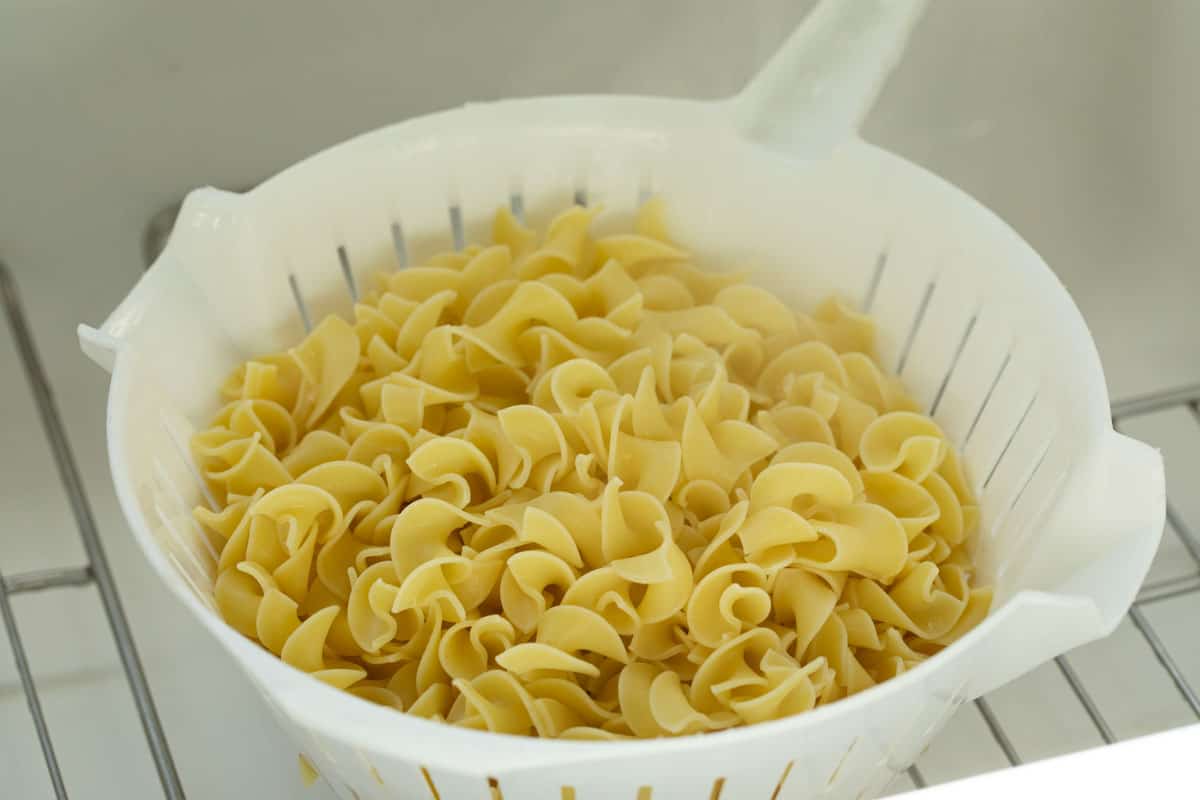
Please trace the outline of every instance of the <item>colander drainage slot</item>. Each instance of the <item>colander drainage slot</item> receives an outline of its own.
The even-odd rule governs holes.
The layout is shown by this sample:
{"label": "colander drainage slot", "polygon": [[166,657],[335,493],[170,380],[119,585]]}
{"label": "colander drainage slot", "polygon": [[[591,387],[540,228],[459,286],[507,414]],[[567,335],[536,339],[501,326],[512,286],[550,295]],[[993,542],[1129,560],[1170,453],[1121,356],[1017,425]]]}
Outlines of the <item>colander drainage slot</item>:
{"label": "colander drainage slot", "polygon": [[574,190],[573,199],[574,204],[585,207],[588,206],[588,193],[586,188],[578,188]]}
{"label": "colander drainage slot", "polygon": [[988,390],[963,440],[962,449],[965,450],[990,402],[1012,359],[1011,349],[1005,356],[1001,365],[990,385]]}
{"label": "colander drainage slot", "polygon": [[498,780],[495,776],[489,776],[487,779],[487,784],[489,789],[491,800],[505,800]]}
{"label": "colander drainage slot", "polygon": [[947,371],[940,384],[929,410],[929,416],[935,416],[950,381],[958,365],[966,346],[978,320],[978,311],[970,317],[954,353]]}
{"label": "colander drainage slot", "polygon": [[359,299],[358,291],[355,278],[353,273],[347,251],[344,245],[337,246],[337,255],[343,277],[346,283],[352,302],[357,303]]}
{"label": "colander drainage slot", "polygon": [[1014,427],[1001,451],[983,483],[983,488],[986,490],[997,470],[1029,415],[1038,398],[1038,392],[1035,390],[1034,394],[1025,408],[1017,423]]}
{"label": "colander drainage slot", "polygon": [[637,199],[637,205],[640,207],[650,200],[654,196],[654,191],[653,187],[654,183],[652,176],[649,172],[643,173],[639,183]]}
{"label": "colander drainage slot", "polygon": [[770,797],[770,800],[777,800],[787,780],[794,765],[794,760],[789,760],[785,766],[781,775]]}
{"label": "colander drainage slot", "polygon": [[[188,520],[190,529],[194,532],[204,552],[208,554],[215,565],[220,559],[219,553],[208,535],[193,515],[177,484],[169,478],[165,468],[160,460],[155,459],[155,470],[163,491],[169,494],[180,516]],[[196,468],[190,459],[183,458],[190,472],[195,478]],[[166,523],[165,511],[156,504],[156,509]],[[181,544],[185,544],[185,540],[180,535],[176,534]]]}
{"label": "colander drainage slot", "polygon": [[173,447],[188,470],[210,510],[217,511],[219,506],[210,488],[203,479],[199,470],[190,455],[188,445],[178,436],[165,411],[160,416],[160,421]]}
{"label": "colander drainage slot", "polygon": [[298,766],[302,782],[306,786],[310,786],[316,782],[320,777],[320,773],[305,754],[302,753],[298,755]]}
{"label": "colander drainage slot", "polygon": [[826,790],[833,787],[841,771],[860,740],[856,737],[851,743],[849,747],[842,756],[832,772],[829,776],[826,782]]}
{"label": "colander drainage slot", "polygon": [[524,200],[523,194],[517,191],[510,193],[509,201],[510,211],[517,220],[524,222],[525,217]]}
{"label": "colander drainage slot", "polygon": [[723,790],[725,782],[725,777],[718,777],[714,782],[710,793],[709,800],[720,800],[721,794]]}
{"label": "colander drainage slot", "polygon": [[[211,543],[207,543],[209,548],[198,552],[194,547],[189,546],[188,541],[178,529],[172,519],[170,514],[156,501],[154,505],[155,512],[160,522],[169,533],[178,546],[172,555],[181,551],[187,563],[191,565],[195,575],[207,577],[213,573],[219,560],[219,556],[212,556],[211,565],[202,563],[200,559],[200,553],[207,552],[212,554]],[[159,475],[159,482],[165,484],[166,479]],[[185,577],[190,577],[187,569],[183,570]],[[201,535],[201,540],[207,542],[206,538]],[[161,470],[161,465],[156,462],[156,466]],[[158,487],[160,491],[166,487]]]}
{"label": "colander drainage slot", "polygon": [[311,332],[312,325],[306,303],[299,287],[298,281],[294,273],[289,273],[288,280],[291,291],[304,328],[306,332]]}
{"label": "colander drainage slot", "polygon": [[998,531],[1007,520],[1007,517],[1020,502],[1025,492],[1033,481],[1034,476],[1038,473],[1047,457],[1054,442],[1053,436],[1047,438],[1047,442],[1024,479],[1020,487],[1003,513],[997,520],[992,531]]}
{"label": "colander drainage slot", "polygon": [[901,352],[896,370],[896,375],[902,375],[908,358],[916,338],[918,332],[927,312],[936,285],[931,281],[926,287],[915,314],[913,322]]}
{"label": "colander drainage slot", "polygon": [[640,786],[636,796],[636,800],[652,800],[652,792],[653,790],[651,786]]}
{"label": "colander drainage slot", "polygon": [[409,260],[408,253],[402,226],[399,221],[394,221],[391,226],[391,230],[393,245],[397,259],[398,267],[403,269],[408,267]]}
{"label": "colander drainage slot", "polygon": [[449,207],[449,217],[454,249],[457,251],[461,251],[466,247],[464,226],[461,206],[456,204]]}
{"label": "colander drainage slot", "polygon": [[876,298],[883,274],[888,258],[888,254],[886,250],[879,253],[871,278],[866,288],[862,305],[862,309],[864,313],[869,313]]}
{"label": "colander drainage slot", "polygon": [[429,790],[433,800],[441,800],[440,795],[428,770],[425,766],[421,766],[420,771]]}

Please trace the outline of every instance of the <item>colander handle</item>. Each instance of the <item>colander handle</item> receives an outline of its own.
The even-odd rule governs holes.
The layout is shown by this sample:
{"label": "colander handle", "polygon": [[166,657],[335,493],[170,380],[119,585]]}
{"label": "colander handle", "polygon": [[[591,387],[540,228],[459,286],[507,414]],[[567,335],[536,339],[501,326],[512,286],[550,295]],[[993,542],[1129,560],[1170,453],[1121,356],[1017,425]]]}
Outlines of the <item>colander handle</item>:
{"label": "colander handle", "polygon": [[1026,557],[1007,571],[1015,584],[1069,597],[1086,598],[1095,606],[1101,630],[1092,632],[1093,636],[1105,635],[1115,628],[1135,598],[1157,550],[1165,526],[1166,494],[1162,455],[1155,449],[1134,439],[1109,430],[1092,456],[1073,471],[1060,499],[1040,530],[1034,532],[1038,546],[1030,548]]}
{"label": "colander handle", "polygon": [[[1057,513],[1047,522],[1052,533],[1046,559],[1038,558],[1038,564],[1049,570],[1044,579],[1055,591],[1087,597],[1095,603],[1106,634],[1115,628],[1132,603],[1149,570],[1164,531],[1166,512],[1166,492],[1163,459],[1159,450],[1130,437],[1111,431],[1105,438],[1096,460],[1069,486]],[[1053,569],[1054,562],[1063,563],[1072,552],[1076,557],[1077,569]]]}
{"label": "colander handle", "polygon": [[809,159],[826,157],[839,143],[855,135],[860,124],[904,50],[911,31],[924,8],[927,0],[822,0],[771,59],[730,102],[734,122],[746,137],[786,155]]}
{"label": "colander handle", "polygon": [[1055,506],[1044,522],[1031,532],[1036,546],[1025,549],[1021,559],[1005,568],[1001,583],[1021,588],[996,611],[987,630],[982,627],[966,635],[985,638],[975,647],[962,649],[975,655],[969,697],[987,693],[1055,656],[1112,633],[1131,606],[1155,556],[1165,523],[1165,488],[1162,456],[1150,446],[1110,430],[1098,440],[1098,445],[1072,473]]}
{"label": "colander handle", "polygon": [[240,213],[246,199],[241,195],[211,188],[200,188],[188,194],[177,217],[167,246],[101,326],[78,325],[77,331],[82,351],[96,364],[111,373],[120,347],[156,304],[173,292],[189,296],[195,303],[197,291],[203,289],[203,281],[197,282],[197,274],[190,274],[182,254],[189,254],[189,260],[196,265],[198,274],[216,272],[210,265],[240,263],[235,251],[242,241]]}

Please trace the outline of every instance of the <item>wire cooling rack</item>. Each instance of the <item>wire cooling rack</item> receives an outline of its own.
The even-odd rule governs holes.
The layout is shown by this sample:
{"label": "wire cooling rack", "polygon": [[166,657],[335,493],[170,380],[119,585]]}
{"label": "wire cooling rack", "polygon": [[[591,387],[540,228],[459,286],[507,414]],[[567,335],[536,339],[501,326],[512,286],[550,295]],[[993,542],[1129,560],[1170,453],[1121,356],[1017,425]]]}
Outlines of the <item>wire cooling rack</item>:
{"label": "wire cooling rack", "polygon": [[[4,310],[37,409],[86,554],[86,563],[80,566],[34,571],[5,576],[0,565],[0,611],[30,715],[56,797],[69,797],[10,598],[17,594],[96,584],[161,785],[164,798],[182,800],[185,795],[115,586],[69,442],[10,271],[0,261],[0,289]],[[1188,595],[1196,601],[1195,610],[1200,617],[1200,541],[1174,505],[1168,500],[1167,521],[1194,563],[1191,574],[1146,584],[1127,615],[1192,713],[1200,720],[1200,696],[1146,614],[1152,605]],[[1136,417],[1179,408],[1187,409],[1195,423],[1200,426],[1200,384],[1133,398],[1113,405],[1113,424],[1118,427]],[[1103,743],[1117,742],[1114,728],[1072,664],[1070,655],[1055,659],[1054,663]],[[1019,766],[1023,759],[1013,743],[1012,730],[1003,724],[986,696],[973,702],[990,736],[1010,765]],[[148,231],[145,246],[148,262],[158,253],[162,237]],[[908,778],[917,789],[930,784],[918,765],[908,769]]]}
{"label": "wire cooling rack", "polygon": [[57,799],[68,796],[10,597],[22,593],[95,584],[99,594],[165,796],[171,800],[181,800],[185,797],[113,578],[75,460],[12,275],[6,265],[0,261],[0,291],[7,320],[55,462],[87,558],[82,566],[33,571],[6,576],[0,570],[0,612],[35,730]]}

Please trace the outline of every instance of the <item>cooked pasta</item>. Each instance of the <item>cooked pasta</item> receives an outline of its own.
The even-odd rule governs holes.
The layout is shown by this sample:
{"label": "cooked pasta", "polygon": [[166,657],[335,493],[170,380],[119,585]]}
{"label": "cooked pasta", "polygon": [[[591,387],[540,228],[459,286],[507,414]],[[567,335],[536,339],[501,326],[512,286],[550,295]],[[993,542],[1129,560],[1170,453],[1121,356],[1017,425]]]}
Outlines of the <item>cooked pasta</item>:
{"label": "cooked pasta", "polygon": [[572,739],[673,736],[709,732],[798,713],[868,688],[920,664],[966,632],[988,612],[992,592],[974,584],[971,545],[979,513],[956,456],[941,431],[873,359],[873,323],[834,298],[801,315],[735,274],[703,271],[666,234],[659,200],[645,204],[632,234],[592,237],[593,210],[575,206],[558,216],[541,238],[503,209],[495,216],[491,245],[435,256],[426,265],[379,276],[377,288],[354,307],[354,321],[327,317],[297,347],[242,364],[220,389],[226,405],[192,441],[193,458],[221,508],[195,511],[219,550],[214,602],[228,623],[288,663],[356,696],[405,712],[481,730]]}

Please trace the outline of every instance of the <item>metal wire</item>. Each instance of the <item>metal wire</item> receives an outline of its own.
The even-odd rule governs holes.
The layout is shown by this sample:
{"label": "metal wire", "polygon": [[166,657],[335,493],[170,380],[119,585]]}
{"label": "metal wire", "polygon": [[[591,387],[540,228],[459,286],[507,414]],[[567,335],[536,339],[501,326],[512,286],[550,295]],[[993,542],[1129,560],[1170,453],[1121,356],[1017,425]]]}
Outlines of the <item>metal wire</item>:
{"label": "metal wire", "polygon": [[1176,406],[1200,402],[1200,383],[1134,397],[1112,404],[1111,412],[1114,419],[1129,418],[1167,409]]}
{"label": "metal wire", "polygon": [[91,568],[89,567],[62,568],[32,571],[8,577],[6,581],[8,594],[12,595],[23,593],[70,586],[82,586],[91,583],[94,578]]}
{"label": "metal wire", "polygon": [[[88,559],[88,568],[15,577],[16,584],[28,590],[66,585],[82,585],[85,573],[97,587],[165,797],[171,800],[183,800],[184,793],[144,673],[66,434],[44,369],[34,343],[13,278],[7,267],[0,261],[0,291],[11,331],[63,486]],[[19,631],[5,591],[1,592],[6,632],[11,641],[46,759],[57,796],[64,799],[67,795],[40,710],[31,677],[26,683],[28,668]]]}
{"label": "metal wire", "polygon": [[1142,634],[1151,647],[1155,655],[1166,670],[1179,691],[1195,715],[1200,719],[1200,697],[1184,676],[1178,665],[1172,657],[1164,644],[1139,607],[1135,606],[1129,612],[1130,619]]}
{"label": "metal wire", "polygon": [[1183,577],[1167,580],[1144,586],[1135,603],[1139,605],[1146,605],[1164,600],[1172,599],[1183,595],[1200,592],[1200,575],[1191,575]]}
{"label": "metal wire", "polygon": [[22,687],[55,794],[60,800],[68,797],[34,680],[12,608],[6,581],[0,576],[0,612],[6,633],[11,644],[11,650]]}
{"label": "metal wire", "polygon": [[1166,508],[1166,516],[1168,524],[1175,530],[1179,538],[1195,562],[1200,566],[1200,541],[1185,523],[1172,503],[1168,502]]}
{"label": "metal wire", "polygon": [[991,707],[985,698],[980,697],[975,700],[975,704],[990,732],[993,738],[1004,754],[1010,765],[1017,766],[1021,764],[1022,760]]}
{"label": "metal wire", "polygon": [[1087,691],[1078,675],[1065,656],[1058,656],[1055,661],[1061,672],[1106,744],[1113,744],[1117,739],[1107,721],[1103,716],[1094,700]]}

